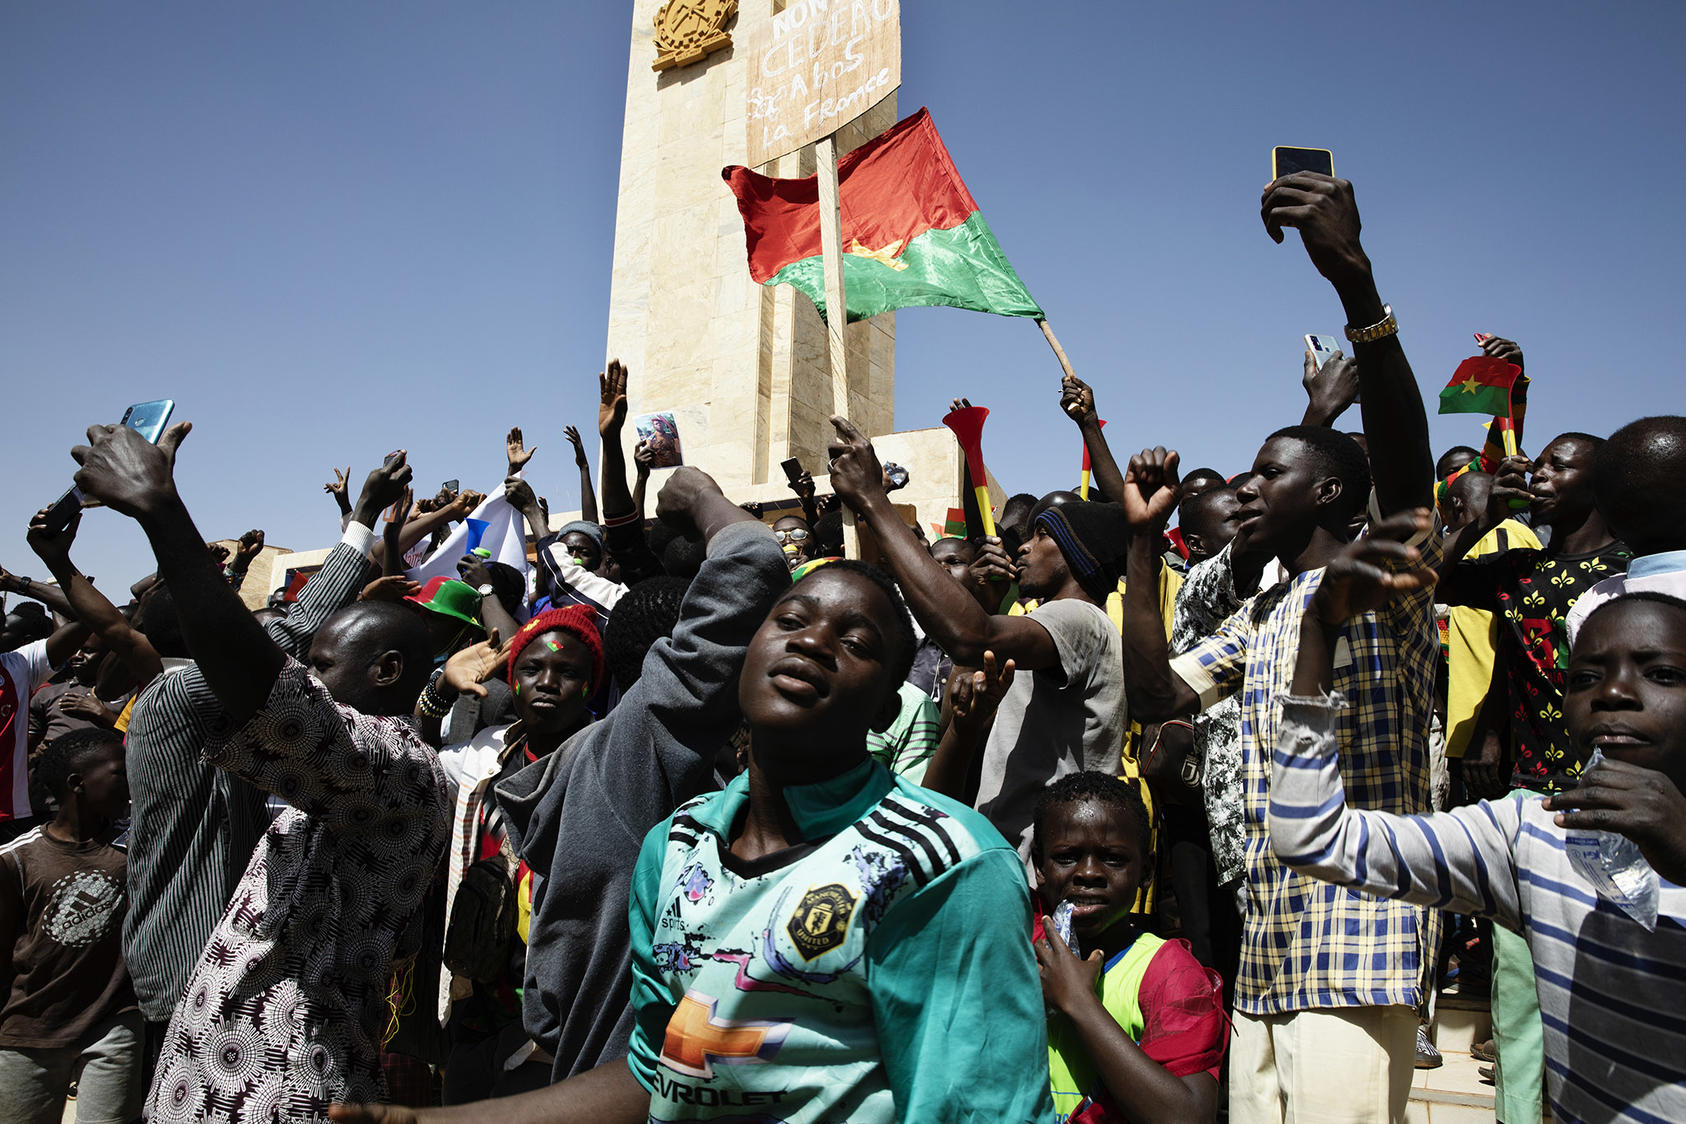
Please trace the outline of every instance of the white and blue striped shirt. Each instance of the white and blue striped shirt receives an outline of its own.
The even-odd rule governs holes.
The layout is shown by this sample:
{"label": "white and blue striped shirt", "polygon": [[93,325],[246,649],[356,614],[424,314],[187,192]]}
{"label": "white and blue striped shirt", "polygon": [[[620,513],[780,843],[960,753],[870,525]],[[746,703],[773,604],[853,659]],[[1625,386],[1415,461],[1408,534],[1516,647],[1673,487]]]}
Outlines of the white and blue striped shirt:
{"label": "white and blue striped shirt", "polygon": [[1553,1117],[1559,1121],[1626,1121],[1661,1124],[1686,1120],[1686,890],[1662,879],[1656,930],[1648,931],[1609,901],[1601,900],[1568,860],[1562,830],[1537,800],[1483,802],[1440,814],[1407,816],[1348,808],[1337,760],[1336,716],[1341,704],[1284,698],[1270,792],[1269,831],[1274,853],[1289,866],[1343,886],[1435,908],[1484,914],[1525,936],[1534,957]]}

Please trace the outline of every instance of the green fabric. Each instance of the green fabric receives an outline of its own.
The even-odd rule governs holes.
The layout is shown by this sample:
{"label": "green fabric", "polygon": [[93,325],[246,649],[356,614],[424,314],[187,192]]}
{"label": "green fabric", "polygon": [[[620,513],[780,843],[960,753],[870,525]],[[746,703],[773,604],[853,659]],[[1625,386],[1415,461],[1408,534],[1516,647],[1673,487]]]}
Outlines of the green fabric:
{"label": "green fabric", "polygon": [[[1073,1024],[1066,1017],[1055,1015],[1049,1019],[1049,1050],[1050,1082],[1057,1118],[1063,1121],[1103,1088],[1099,1073]],[[1102,1006],[1138,1044],[1146,1025],[1140,1005],[1140,987],[1150,962],[1164,944],[1162,939],[1144,932],[1106,966],[1096,983]]]}
{"label": "green fabric", "polygon": [[[917,236],[892,260],[906,268],[899,270],[862,254],[844,253],[845,292],[850,322],[902,307],[944,305],[1009,316],[1044,317],[1041,310],[1011,266],[981,212],[974,212],[964,223],[954,228],[929,230]],[[789,263],[765,283],[769,285],[790,284],[806,294],[825,316],[825,282],[822,256],[817,255]]]}
{"label": "green fabric", "polygon": [[914,784],[921,784],[931,757],[937,748],[940,724],[940,709],[930,697],[912,683],[903,683],[898,692],[900,710],[889,728],[882,733],[869,730],[866,739],[869,754],[894,774]]}
{"label": "green fabric", "polygon": [[874,760],[826,783],[783,790],[798,829],[817,846],[751,878],[734,873],[724,859],[730,832],[747,803],[747,780],[739,775],[725,790],[689,802],[645,837],[634,874],[629,911],[635,1026],[627,1063],[652,1096],[652,1119],[873,1124],[937,1120],[976,1124],[1050,1119],[1052,1107],[1043,1070],[1047,1044],[1040,982],[1029,940],[1030,903],[1021,861],[978,813],[891,775]]}
{"label": "green fabric", "polygon": [[[1500,1059],[1494,1063],[1495,1115],[1499,1124],[1518,1124],[1540,1120],[1543,1106],[1544,1060],[1543,1027],[1532,954],[1527,938],[1499,924],[1492,925],[1492,959],[1490,1008],[1493,1042]],[[1538,799],[1540,793],[1517,787],[1506,798],[1518,801]]]}
{"label": "green fabric", "polygon": [[1463,385],[1449,386],[1441,391],[1438,413],[1472,413],[1508,417],[1511,412],[1510,390],[1503,388],[1477,385]]}

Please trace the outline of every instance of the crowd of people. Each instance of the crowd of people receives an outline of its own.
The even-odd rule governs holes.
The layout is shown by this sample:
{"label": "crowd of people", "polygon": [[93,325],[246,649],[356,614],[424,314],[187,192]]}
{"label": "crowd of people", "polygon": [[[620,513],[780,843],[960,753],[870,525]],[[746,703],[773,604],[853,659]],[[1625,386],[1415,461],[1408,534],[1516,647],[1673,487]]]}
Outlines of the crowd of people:
{"label": "crowd of people", "polygon": [[[340,508],[339,542],[306,583],[253,612],[238,593],[264,534],[212,549],[174,488],[187,422],[152,443],[131,428],[96,425],[72,452],[82,493],[145,532],[157,569],[114,604],[72,561],[81,516],[59,529],[44,509],[27,533],[51,583],[0,570],[8,605],[0,655],[0,1120],[58,1122],[73,1091],[81,1124],[190,1120],[890,1122],[1403,1121],[1415,1067],[1437,1064],[1429,1013],[1442,987],[1491,991],[1498,1120],[1637,1121],[1686,1120],[1686,417],[1646,416],[1605,437],[1571,432],[1507,456],[1496,424],[1484,447],[1432,452],[1423,398],[1363,247],[1351,184],[1301,172],[1266,187],[1260,217],[1277,243],[1291,227],[1343,306],[1354,355],[1305,362],[1305,407],[1222,470],[1183,468],[1163,445],[1119,459],[1102,436],[1092,387],[1068,373],[1056,398],[1089,449],[1093,486],[1003,503],[997,531],[929,540],[891,501],[898,480],[848,418],[835,418],[825,495],[802,473],[789,514],[736,503],[699,467],[667,471],[648,513],[649,448],[624,461],[628,372],[616,361],[600,376],[598,488],[579,432],[567,429],[583,491],[582,518],[556,527],[525,472],[533,451],[511,430],[503,495],[530,531],[530,570],[469,551],[450,577],[414,578],[485,497],[451,490],[415,501],[406,454],[389,455],[353,495],[347,468],[325,487]],[[1485,353],[1524,365],[1517,343],[1489,337]],[[1361,430],[1336,428],[1357,403]]]}

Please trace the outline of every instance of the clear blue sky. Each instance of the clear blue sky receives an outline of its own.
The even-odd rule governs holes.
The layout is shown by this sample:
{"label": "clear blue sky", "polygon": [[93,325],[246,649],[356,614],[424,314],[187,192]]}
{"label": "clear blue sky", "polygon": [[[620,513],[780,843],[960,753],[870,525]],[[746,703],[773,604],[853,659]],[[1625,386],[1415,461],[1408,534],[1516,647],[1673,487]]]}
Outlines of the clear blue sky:
{"label": "clear blue sky", "polygon": [[[27,517],[69,483],[69,450],[90,422],[114,421],[128,402],[170,396],[196,425],[177,470],[182,490],[208,538],[263,525],[274,543],[302,549],[331,540],[335,511],[319,488],[335,463],[363,474],[389,449],[407,447],[424,484],[455,476],[484,488],[499,479],[503,430],[517,422],[542,449],[531,473],[558,509],[577,502],[561,425],[590,425],[605,335],[629,12],[620,3],[336,3],[11,3],[0,9],[0,356],[7,424],[0,563],[44,577],[22,540]],[[1297,243],[1271,244],[1256,215],[1273,143],[1332,147],[1338,173],[1355,181],[1382,295],[1394,305],[1423,389],[1432,396],[1483,329],[1520,340],[1534,378],[1528,445],[1566,428],[1605,433],[1642,413],[1686,412],[1676,344],[1686,232],[1679,211],[1686,152],[1677,117],[1686,100],[1686,8],[1678,4],[1127,4],[906,0],[902,111],[928,105],[998,237],[1098,395],[1116,448],[1163,442],[1228,472],[1244,467],[1267,430],[1299,419],[1301,334],[1340,330],[1341,308]],[[897,315],[898,428],[934,425],[955,393],[1002,412],[985,433],[990,466],[1011,489],[1041,492],[1074,480],[1079,442],[1057,408],[1058,368],[1032,323],[951,310],[916,309]],[[112,590],[153,568],[143,540],[127,520],[99,511],[85,520],[78,560]],[[1478,418],[1433,419],[1435,447],[1479,440]]]}

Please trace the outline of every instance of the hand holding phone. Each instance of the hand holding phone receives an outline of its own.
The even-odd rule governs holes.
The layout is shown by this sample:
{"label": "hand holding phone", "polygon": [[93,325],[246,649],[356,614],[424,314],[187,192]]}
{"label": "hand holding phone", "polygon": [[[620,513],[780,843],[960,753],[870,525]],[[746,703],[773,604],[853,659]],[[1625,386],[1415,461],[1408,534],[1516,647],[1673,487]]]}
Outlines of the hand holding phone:
{"label": "hand holding phone", "polygon": [[[162,399],[132,405],[125,410],[120,424],[138,432],[148,441],[156,444],[166,429],[174,408],[174,400]],[[73,485],[49,506],[42,529],[49,535],[59,535],[67,529],[79,510],[85,505],[91,506],[77,486]]]}
{"label": "hand holding phone", "polygon": [[137,519],[166,508],[175,501],[174,462],[180,445],[191,431],[191,423],[180,423],[164,430],[155,445],[142,433],[127,426],[96,426],[89,430],[89,444],[72,448],[71,455],[81,466],[73,480],[85,498],[100,501],[120,513]]}

